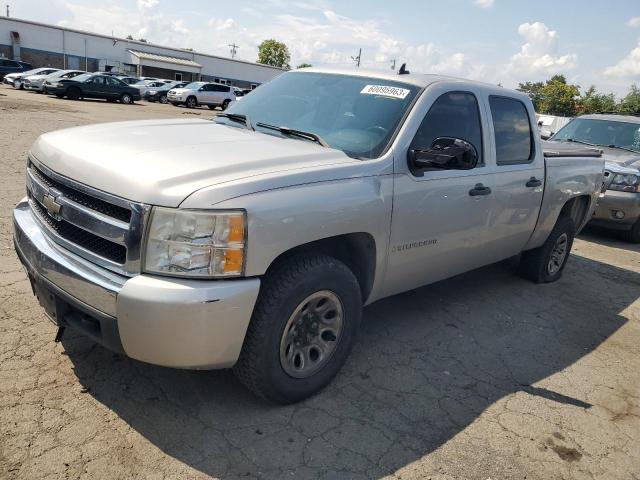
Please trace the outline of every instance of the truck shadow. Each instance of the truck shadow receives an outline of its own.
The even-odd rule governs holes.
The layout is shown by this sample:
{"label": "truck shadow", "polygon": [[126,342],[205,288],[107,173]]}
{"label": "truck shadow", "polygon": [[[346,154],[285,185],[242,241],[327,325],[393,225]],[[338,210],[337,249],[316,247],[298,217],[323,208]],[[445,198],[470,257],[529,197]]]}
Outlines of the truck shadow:
{"label": "truck shadow", "polygon": [[595,243],[627,251],[640,253],[640,244],[636,244],[628,241],[625,237],[626,232],[613,230],[598,227],[588,226],[580,233],[579,238]]}
{"label": "truck shadow", "polygon": [[[74,334],[62,340],[80,382],[88,392],[162,452],[207,475],[217,477],[304,478],[333,474],[347,476],[339,478],[381,477],[427,455],[467,427],[498,400],[517,391],[540,398],[541,402],[559,403],[570,408],[585,409],[592,407],[585,399],[533,385],[566,368],[594,350],[627,321],[618,314],[638,298],[640,274],[573,255],[563,280],[553,285],[534,285],[514,275],[512,262],[504,262],[375,303],[366,309],[360,338],[345,368],[331,386],[315,397],[299,404],[285,407],[266,404],[245,391],[229,372],[180,371],[151,366],[115,355]],[[145,442],[137,442],[136,447],[152,450]],[[139,450],[138,456],[145,459],[145,450]]]}

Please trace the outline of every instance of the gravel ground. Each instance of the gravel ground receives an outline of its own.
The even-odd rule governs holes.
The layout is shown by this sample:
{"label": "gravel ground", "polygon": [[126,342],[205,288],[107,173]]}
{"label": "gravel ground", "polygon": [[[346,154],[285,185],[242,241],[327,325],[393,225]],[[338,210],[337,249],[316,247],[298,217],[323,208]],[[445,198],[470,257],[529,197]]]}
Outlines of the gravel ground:
{"label": "gravel ground", "polygon": [[515,275],[513,262],[504,262],[376,303],[365,310],[361,336],[346,367],[330,387],[310,400],[286,408],[267,405],[248,394],[227,371],[193,372],[154,367],[116,355],[69,331],[60,345],[53,342],[55,327],[42,313],[13,251],[11,209],[24,194],[24,166],[27,149],[41,132],[67,127],[114,120],[211,115],[208,110],[194,110],[144,103],[128,106],[97,101],[71,102],[1,87],[0,102],[0,477],[11,479],[71,478],[281,478],[358,479],[362,478],[501,479],[640,479],[640,249],[604,232],[588,231],[578,241],[562,280],[552,285],[533,285]]}

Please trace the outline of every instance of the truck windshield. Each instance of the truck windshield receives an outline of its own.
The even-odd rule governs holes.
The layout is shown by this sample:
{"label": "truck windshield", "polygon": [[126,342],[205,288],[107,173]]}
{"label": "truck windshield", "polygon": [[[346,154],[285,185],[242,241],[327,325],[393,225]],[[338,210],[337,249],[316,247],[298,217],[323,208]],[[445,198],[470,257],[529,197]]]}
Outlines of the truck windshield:
{"label": "truck windshield", "polygon": [[585,143],[598,146],[606,146],[613,147],[640,152],[640,123],[635,123],[616,121],[601,119],[588,119],[576,118],[569,123],[552,137],[551,140],[562,141],[573,141]]}
{"label": "truck windshield", "polygon": [[[260,124],[280,127],[309,133],[322,138],[329,146],[343,151],[352,158],[378,158],[386,148],[404,114],[419,90],[418,86],[384,79],[310,72],[291,72],[280,76],[257,89],[229,108],[226,113],[247,116],[257,131],[267,134],[287,136],[274,128],[262,128]],[[244,122],[237,122],[227,116],[215,121],[242,128]]]}

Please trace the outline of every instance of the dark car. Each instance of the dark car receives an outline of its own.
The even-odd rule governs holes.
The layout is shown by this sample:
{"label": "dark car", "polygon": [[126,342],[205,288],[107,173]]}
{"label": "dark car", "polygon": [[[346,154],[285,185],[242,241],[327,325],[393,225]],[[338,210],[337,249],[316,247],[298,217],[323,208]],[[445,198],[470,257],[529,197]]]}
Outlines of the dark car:
{"label": "dark car", "polygon": [[0,80],[2,80],[5,75],[12,73],[20,73],[28,71],[33,69],[32,65],[28,63],[24,62],[0,58]]}
{"label": "dark car", "polygon": [[143,96],[145,100],[152,102],[158,102],[164,104],[168,103],[167,96],[168,91],[174,88],[181,88],[185,86],[191,82],[169,82],[160,87],[149,87],[145,92]]}
{"label": "dark car", "polygon": [[86,98],[101,98],[110,101],[119,101],[125,104],[130,104],[137,100],[140,100],[140,94],[139,90],[130,86],[113,76],[100,74],[86,73],[75,77],[72,79],[61,79],[47,87],[47,92],[54,94],[59,98],[66,97],[70,99],[75,100]]}

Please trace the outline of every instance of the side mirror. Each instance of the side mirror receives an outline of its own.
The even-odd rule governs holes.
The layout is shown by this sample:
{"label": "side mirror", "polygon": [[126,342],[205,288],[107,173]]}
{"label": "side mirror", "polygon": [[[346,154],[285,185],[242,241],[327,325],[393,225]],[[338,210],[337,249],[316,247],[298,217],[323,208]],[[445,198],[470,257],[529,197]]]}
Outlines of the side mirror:
{"label": "side mirror", "polygon": [[450,137],[437,137],[429,149],[410,148],[408,151],[408,160],[410,168],[414,170],[434,169],[451,170],[469,170],[475,168],[478,163],[478,154],[476,148],[470,143],[464,140]]}

